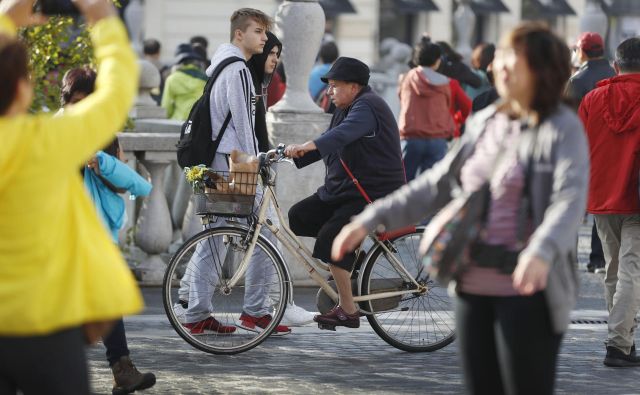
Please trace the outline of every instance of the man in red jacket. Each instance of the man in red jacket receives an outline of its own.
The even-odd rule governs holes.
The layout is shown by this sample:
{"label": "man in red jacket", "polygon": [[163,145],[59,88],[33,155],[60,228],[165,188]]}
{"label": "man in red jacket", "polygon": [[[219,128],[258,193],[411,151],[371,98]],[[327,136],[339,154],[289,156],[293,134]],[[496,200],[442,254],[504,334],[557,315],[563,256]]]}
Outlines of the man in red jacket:
{"label": "man in red jacket", "polygon": [[636,356],[634,336],[636,323],[635,317],[640,307],[640,201],[639,190],[640,158],[640,38],[630,38],[621,43],[616,50],[615,67],[618,76],[603,81],[583,99],[579,109],[579,114],[584,123],[589,140],[591,165],[589,193],[587,210],[594,215],[598,232],[601,237],[606,264],[605,285],[605,296],[609,313],[608,327],[607,352],[604,364],[608,366],[640,366],[640,357]]}

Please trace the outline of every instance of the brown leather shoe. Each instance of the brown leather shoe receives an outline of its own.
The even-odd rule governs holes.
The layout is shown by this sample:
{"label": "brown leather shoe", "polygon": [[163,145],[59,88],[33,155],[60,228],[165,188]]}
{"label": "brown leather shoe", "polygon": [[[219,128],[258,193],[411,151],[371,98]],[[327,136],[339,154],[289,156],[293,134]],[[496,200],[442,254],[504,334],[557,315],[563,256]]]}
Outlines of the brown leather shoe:
{"label": "brown leather shoe", "polygon": [[112,391],[112,395],[119,395],[128,394],[138,390],[146,389],[152,387],[156,381],[156,376],[152,373],[143,373],[139,372],[128,356],[122,356],[119,361],[112,366],[112,370],[114,378],[114,385]]}
{"label": "brown leather shoe", "polygon": [[351,314],[346,313],[340,306],[337,306],[325,314],[317,315],[314,317],[314,321],[317,322],[320,329],[335,330],[335,326],[343,326],[351,328],[359,328],[360,324],[360,314],[356,311],[355,313]]}

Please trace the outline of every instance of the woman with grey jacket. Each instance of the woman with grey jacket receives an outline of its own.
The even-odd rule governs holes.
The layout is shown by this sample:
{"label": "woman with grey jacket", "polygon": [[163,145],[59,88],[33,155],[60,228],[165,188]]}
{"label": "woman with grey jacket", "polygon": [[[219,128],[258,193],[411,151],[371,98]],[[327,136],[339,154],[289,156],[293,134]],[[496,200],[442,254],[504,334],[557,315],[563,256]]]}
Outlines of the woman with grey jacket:
{"label": "woman with grey jacket", "polygon": [[377,201],[352,220],[335,239],[332,252],[334,260],[357,247],[369,232],[391,230],[414,223],[437,212],[452,200],[452,185],[459,183],[465,192],[477,190],[486,182],[490,182],[490,199],[481,233],[469,248],[471,262],[456,282],[456,317],[461,359],[467,388],[472,394],[549,394],[553,392],[557,356],[562,336],[569,323],[569,312],[577,299],[576,248],[577,233],[585,208],[589,169],[588,148],[581,122],[570,109],[561,103],[561,97],[570,73],[570,56],[568,47],[545,26],[525,22],[502,38],[493,67],[501,101],[475,115],[467,124],[467,131],[458,145],[440,162],[409,184],[383,199]]}

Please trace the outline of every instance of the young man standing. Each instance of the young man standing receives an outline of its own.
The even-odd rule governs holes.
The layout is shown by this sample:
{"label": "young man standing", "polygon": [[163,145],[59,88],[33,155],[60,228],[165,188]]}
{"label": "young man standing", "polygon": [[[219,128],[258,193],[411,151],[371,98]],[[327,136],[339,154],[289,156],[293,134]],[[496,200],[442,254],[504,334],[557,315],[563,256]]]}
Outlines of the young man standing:
{"label": "young man standing", "polygon": [[[229,171],[228,157],[234,149],[256,156],[259,152],[254,130],[256,96],[250,71],[246,63],[253,55],[262,53],[267,40],[267,31],[271,25],[270,17],[257,9],[243,8],[234,12],[231,18],[231,43],[222,45],[217,49],[206,75],[211,76],[216,67],[223,61],[231,57],[238,57],[245,60],[231,63],[222,70],[213,85],[210,99],[211,105],[210,110],[213,141],[222,131],[229,113],[231,116],[217,150],[211,168],[217,171]],[[186,270],[190,275],[184,275],[180,295],[181,299],[188,296],[187,309],[185,313],[184,325],[194,335],[209,333],[230,334],[236,330],[235,326],[224,325],[211,316],[213,309],[213,285],[218,283],[216,271],[205,269],[212,266],[214,249],[199,245]],[[246,287],[240,326],[248,330],[259,331],[267,327],[272,319],[266,299],[268,290],[263,279],[268,275],[263,251],[255,251],[246,274],[246,281],[253,284]],[[272,334],[279,335],[290,333],[290,328],[279,325]],[[261,191],[257,191],[256,200],[261,200]],[[219,226],[219,222],[211,226]]]}

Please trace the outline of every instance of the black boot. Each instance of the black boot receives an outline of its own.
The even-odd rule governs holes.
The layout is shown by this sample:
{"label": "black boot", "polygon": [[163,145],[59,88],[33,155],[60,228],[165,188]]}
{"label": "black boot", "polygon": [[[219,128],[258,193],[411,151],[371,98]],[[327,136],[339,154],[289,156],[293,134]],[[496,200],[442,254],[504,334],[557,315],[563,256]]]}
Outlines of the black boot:
{"label": "black boot", "polygon": [[137,390],[142,390],[152,387],[156,381],[155,375],[152,373],[140,373],[127,355],[122,357],[111,367],[114,378],[114,386],[112,392],[113,395],[129,394]]}
{"label": "black boot", "polygon": [[631,367],[640,366],[640,358],[636,355],[635,351],[635,347],[628,355],[619,349],[613,346],[606,346],[607,353],[603,363],[607,366],[612,367]]}

